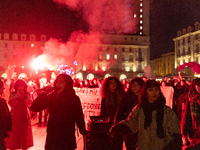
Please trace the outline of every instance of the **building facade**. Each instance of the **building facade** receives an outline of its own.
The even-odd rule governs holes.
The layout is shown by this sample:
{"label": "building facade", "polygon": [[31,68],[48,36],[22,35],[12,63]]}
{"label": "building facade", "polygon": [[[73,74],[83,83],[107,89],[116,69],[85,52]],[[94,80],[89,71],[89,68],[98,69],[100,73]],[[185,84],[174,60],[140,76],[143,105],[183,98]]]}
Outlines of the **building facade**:
{"label": "building facade", "polygon": [[171,76],[175,75],[175,71],[174,67],[175,57],[174,52],[171,52],[163,54],[162,53],[161,57],[154,59],[153,58],[150,62],[152,77],[158,77]]}
{"label": "building facade", "polygon": [[[177,74],[177,69],[179,66],[180,65],[184,65],[182,64],[187,63],[195,61],[199,64],[200,62],[200,24],[199,22],[195,22],[194,26],[188,26],[187,28],[183,28],[182,30],[177,32],[177,37],[173,39],[174,43],[175,51],[175,68]],[[185,72],[186,74],[190,74],[189,72]]]}
{"label": "building facade", "polygon": [[0,33],[0,65],[1,69],[0,71],[1,75],[5,72],[5,68],[6,69],[10,66],[16,69],[15,70],[15,71],[28,73],[32,68],[32,63],[35,58],[42,53],[41,47],[45,45],[44,44],[46,41],[46,36],[44,35],[39,36],[41,37],[37,37],[33,34],[29,35],[23,34],[20,35],[15,33],[11,34],[7,33]]}
{"label": "building facade", "polygon": [[[116,33],[110,34],[111,33],[101,35],[101,44],[97,45],[96,46],[98,50],[98,58],[94,61],[89,64],[91,65],[86,65],[86,62],[83,62],[82,66],[82,70],[76,74],[76,78],[85,79],[89,79],[94,77],[98,77],[103,78],[114,75],[119,77],[120,80],[125,78],[130,79],[137,76],[143,76],[145,68],[150,65],[150,48],[149,19],[149,0],[139,0],[133,1],[129,0],[131,1],[126,1],[127,10],[128,12],[124,22],[134,21],[134,25],[131,29],[127,28],[124,32],[120,34]],[[132,34],[128,34],[130,30],[134,30]],[[79,68],[81,67],[76,67]]]}

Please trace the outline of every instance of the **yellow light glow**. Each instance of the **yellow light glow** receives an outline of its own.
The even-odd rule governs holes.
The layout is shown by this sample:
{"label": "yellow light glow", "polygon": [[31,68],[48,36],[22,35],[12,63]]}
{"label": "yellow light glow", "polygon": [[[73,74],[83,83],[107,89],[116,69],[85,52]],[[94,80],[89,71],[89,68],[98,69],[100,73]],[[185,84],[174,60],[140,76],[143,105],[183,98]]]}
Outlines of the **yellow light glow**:
{"label": "yellow light glow", "polygon": [[87,66],[83,65],[83,71],[86,71],[86,67]]}

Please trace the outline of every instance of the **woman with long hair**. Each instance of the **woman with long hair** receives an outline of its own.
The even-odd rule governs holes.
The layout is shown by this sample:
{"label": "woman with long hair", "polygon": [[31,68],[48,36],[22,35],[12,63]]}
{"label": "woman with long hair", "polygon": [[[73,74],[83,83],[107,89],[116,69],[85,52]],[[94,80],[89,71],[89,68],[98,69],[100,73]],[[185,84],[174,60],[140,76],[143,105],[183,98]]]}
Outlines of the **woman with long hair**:
{"label": "woman with long hair", "polygon": [[166,100],[162,93],[159,85],[157,81],[153,80],[147,80],[143,85],[139,97],[139,102],[133,109],[128,118],[116,124],[112,127],[110,131],[112,135],[118,134],[122,134],[122,135],[130,133],[134,133],[138,132],[137,150],[166,150],[170,149],[177,150],[182,150],[182,142],[179,121],[174,111],[169,107],[165,105]]}
{"label": "woman with long hair", "polygon": [[[144,83],[143,79],[138,77],[136,77],[131,80],[130,85],[128,90],[124,95],[123,99],[121,101],[116,114],[115,119],[115,123],[117,123],[121,121],[122,120],[126,119],[132,110],[138,103],[138,97],[140,93],[142,86]],[[137,137],[137,133],[135,134],[130,134],[130,135],[126,137],[125,143],[127,150],[132,150],[136,149]]]}
{"label": "woman with long hair", "polygon": [[123,98],[124,91],[124,87],[123,86],[119,80],[116,76],[112,76],[105,79],[104,80],[101,87],[101,95],[102,99],[101,104],[101,116],[105,116],[109,117],[110,121],[110,128],[113,124],[114,118],[118,107],[122,98]]}
{"label": "woman with long hair", "polygon": [[73,87],[73,81],[71,77],[65,74],[61,74],[59,75],[58,75],[54,83],[54,85],[53,89],[47,89],[44,92],[40,93],[33,103],[31,107],[32,112],[33,111],[38,112],[47,108],[49,108],[49,120],[47,126],[47,135],[46,139],[45,150],[73,150],[77,148],[76,144],[75,131],[75,126],[76,124],[79,129],[81,134],[85,134],[86,132],[85,128],[85,124],[80,98],[76,95],[74,90]]}
{"label": "woman with long hair", "polygon": [[29,117],[30,119],[30,113],[28,108],[30,107],[32,103],[32,98],[31,100],[30,95],[27,91],[27,85],[25,81],[21,79],[18,79],[14,84],[14,89],[15,91],[11,93],[8,103],[9,104],[11,108],[12,126],[12,130],[9,137],[5,139],[7,149],[15,150],[16,149],[20,149],[25,150],[33,146],[33,139],[32,128],[30,125],[31,123]]}
{"label": "woman with long hair", "polygon": [[[114,118],[119,105],[123,97],[124,92],[124,88],[122,84],[116,76],[111,76],[105,79],[104,80],[101,87],[101,94],[102,98],[101,105],[101,116],[104,116],[109,117],[109,122],[107,128],[109,132],[110,127],[114,124]],[[121,150],[122,148],[123,137],[121,136],[116,136],[111,139],[112,146],[111,147],[116,150]]]}

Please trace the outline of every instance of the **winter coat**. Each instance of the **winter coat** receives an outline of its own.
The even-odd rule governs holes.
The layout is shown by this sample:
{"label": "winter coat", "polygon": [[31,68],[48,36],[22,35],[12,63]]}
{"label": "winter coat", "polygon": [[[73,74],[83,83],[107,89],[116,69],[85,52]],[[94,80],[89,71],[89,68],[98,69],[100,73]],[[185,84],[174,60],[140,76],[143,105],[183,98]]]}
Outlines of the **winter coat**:
{"label": "winter coat", "polygon": [[79,133],[83,133],[85,130],[85,125],[81,103],[79,97],[75,95],[75,91],[72,89],[71,91],[63,92],[59,94],[58,95],[55,91],[47,95],[44,93],[39,94],[39,95],[35,100],[32,105],[31,108],[32,111],[38,112],[47,108],[49,108],[49,119],[47,127],[47,135],[45,147],[46,150],[71,150],[76,149],[75,128],[75,123],[81,132]]}
{"label": "winter coat", "polygon": [[127,119],[120,122],[117,124],[122,124],[127,126],[133,133],[136,133],[138,130],[138,141],[137,150],[160,150],[165,148],[173,139],[173,138],[172,134],[177,133],[177,134],[181,134],[180,131],[180,125],[177,117],[174,111],[169,107],[165,105],[164,108],[163,126],[164,132],[164,138],[160,139],[157,135],[157,131],[156,114],[157,109],[152,112],[152,121],[149,128],[148,126],[146,130],[144,127],[144,125],[145,117],[143,109],[138,105],[136,105],[130,114]]}
{"label": "winter coat", "polygon": [[199,93],[194,90],[193,90],[191,91],[190,91],[188,95],[190,104],[190,107],[192,119],[192,125],[194,130],[198,130],[200,126],[200,93]]}
{"label": "winter coat", "polygon": [[132,110],[134,106],[135,107],[138,103],[138,96],[137,96],[130,90],[126,92],[122,100],[121,101],[116,114],[115,119],[115,123],[117,123],[122,120],[126,119]]}
{"label": "winter coat", "polygon": [[11,131],[12,129],[12,124],[11,115],[10,113],[6,102],[5,99],[4,100],[1,96],[0,98],[0,138],[4,138],[7,137],[7,132]]}
{"label": "winter coat", "polygon": [[32,101],[29,97],[25,99],[21,99],[14,98],[16,93],[11,93],[10,97],[9,102],[8,102],[11,108],[12,126],[12,132],[10,132],[10,137],[6,138],[5,140],[7,149],[26,149],[32,146],[33,146],[33,139],[31,123],[30,118],[30,114],[28,108],[31,105]]}
{"label": "winter coat", "polygon": [[102,98],[101,105],[101,116],[105,116],[109,117],[110,120],[109,123],[110,128],[114,123],[114,118],[116,113],[121,100],[123,96],[124,95],[119,92],[109,92],[109,94],[107,96]]}
{"label": "winter coat", "polygon": [[10,113],[6,102],[5,99],[4,100],[1,96],[0,98],[0,150],[6,150],[6,147],[4,138],[8,136],[8,132],[12,130],[12,122]]}

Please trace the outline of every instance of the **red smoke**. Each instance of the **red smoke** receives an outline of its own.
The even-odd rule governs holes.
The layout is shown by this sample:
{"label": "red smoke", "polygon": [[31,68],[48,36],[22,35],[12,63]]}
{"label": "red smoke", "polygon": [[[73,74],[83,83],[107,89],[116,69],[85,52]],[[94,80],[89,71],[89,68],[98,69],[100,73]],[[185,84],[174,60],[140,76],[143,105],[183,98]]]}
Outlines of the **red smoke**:
{"label": "red smoke", "polygon": [[[134,31],[135,33],[134,25],[135,27],[136,20],[133,16],[136,9],[134,4],[132,4],[123,0],[54,0],[54,2],[56,2],[64,4],[68,6],[68,8],[78,11],[83,15],[89,24],[90,26],[90,30],[97,32],[104,33],[104,32],[109,33],[114,33],[112,32],[119,33],[123,33],[125,32],[129,34],[133,34]],[[137,10],[139,6],[139,4],[138,3],[137,6]],[[139,16],[136,17],[139,18]]]}
{"label": "red smoke", "polygon": [[200,66],[195,60],[194,62],[184,63],[183,65],[179,65],[177,69],[179,71],[183,68],[187,67],[191,68],[193,72],[200,73]]}
{"label": "red smoke", "polygon": [[[136,4],[133,5],[129,4],[128,5],[129,1],[119,0],[55,0],[53,1],[67,5],[70,9],[78,11],[84,16],[90,26],[90,32],[86,33],[81,31],[77,31],[73,32],[67,42],[65,43],[56,39],[51,39],[45,43],[43,50],[43,54],[45,57],[40,58],[45,58],[45,62],[51,66],[51,70],[55,70],[58,66],[60,64],[68,65],[73,64],[74,61],[77,61],[78,64],[77,69],[82,69],[81,64],[85,63],[86,69],[91,68],[93,69],[99,66],[94,66],[94,60],[98,59],[98,55],[99,45],[101,44],[101,40],[100,34],[105,33],[122,33],[127,32],[125,33],[131,34],[136,31],[133,27],[137,26],[133,23],[137,22],[133,17],[134,13],[133,11]],[[107,44],[111,43],[110,42],[110,38],[108,38]],[[109,66],[115,62],[110,62]],[[140,6],[137,4],[138,8]],[[139,16],[136,17],[139,18]]]}

